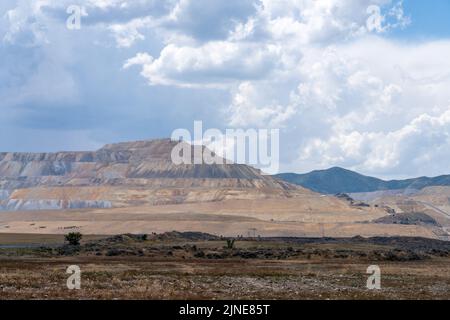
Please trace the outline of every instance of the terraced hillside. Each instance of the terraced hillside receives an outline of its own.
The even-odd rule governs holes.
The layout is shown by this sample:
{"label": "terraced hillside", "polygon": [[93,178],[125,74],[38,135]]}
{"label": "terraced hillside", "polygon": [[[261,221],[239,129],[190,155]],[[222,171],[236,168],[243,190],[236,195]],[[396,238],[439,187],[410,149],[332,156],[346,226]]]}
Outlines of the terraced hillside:
{"label": "terraced hillside", "polygon": [[[107,145],[99,150],[90,152],[28,153],[0,153],[0,211],[64,209],[105,208],[134,205],[163,204],[191,202],[216,201],[226,199],[248,199],[272,197],[288,197],[298,193],[309,192],[303,189],[261,174],[259,170],[246,165],[236,164],[207,164],[174,165],[171,160],[172,149],[178,142],[166,139],[158,140],[132,142]],[[193,161],[195,153],[192,149]]]}

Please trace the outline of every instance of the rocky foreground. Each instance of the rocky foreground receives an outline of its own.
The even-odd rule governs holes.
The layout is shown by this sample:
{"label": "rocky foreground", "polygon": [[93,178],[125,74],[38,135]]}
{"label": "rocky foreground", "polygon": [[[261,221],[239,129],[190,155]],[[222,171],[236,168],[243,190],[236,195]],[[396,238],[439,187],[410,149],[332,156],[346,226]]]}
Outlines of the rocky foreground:
{"label": "rocky foreground", "polygon": [[[279,238],[240,238],[231,243],[228,239],[201,233],[172,233],[145,235],[123,235],[87,240],[79,246],[70,246],[55,238],[32,238],[16,235],[16,242],[27,243],[12,245],[14,237],[10,239],[9,247],[0,248],[0,299],[189,299],[450,299],[450,274],[448,270],[450,259],[450,243],[441,241],[418,238],[366,238],[358,237],[343,239]],[[65,270],[71,265],[78,265],[81,270],[81,290],[68,290],[66,284],[68,275]],[[366,272],[369,265],[378,265],[381,270],[381,290],[369,290],[366,286],[368,276]],[[46,241],[37,247],[32,245],[34,241]]]}

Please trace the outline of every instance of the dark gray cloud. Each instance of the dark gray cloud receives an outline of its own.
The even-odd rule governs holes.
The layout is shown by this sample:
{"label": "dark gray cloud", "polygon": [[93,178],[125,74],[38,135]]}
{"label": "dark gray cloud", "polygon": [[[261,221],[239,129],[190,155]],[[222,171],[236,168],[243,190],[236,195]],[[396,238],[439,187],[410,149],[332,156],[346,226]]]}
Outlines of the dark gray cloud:
{"label": "dark gray cloud", "polygon": [[259,0],[230,0],[226,1],[220,0],[182,0],[176,9],[173,13],[173,19],[165,23],[164,26],[203,41],[210,40],[225,39],[238,23],[244,22],[251,16],[255,14]]}
{"label": "dark gray cloud", "polygon": [[96,3],[94,2],[88,2],[81,0],[76,1],[72,0],[66,1],[53,2],[42,7],[43,13],[60,21],[61,22],[66,22],[68,15],[66,11],[69,5],[77,5],[84,8],[87,15],[83,17],[83,24],[88,25],[125,23],[137,18],[151,17],[158,18],[168,15],[174,8],[177,2],[176,0],[167,0],[163,1],[157,0],[146,0],[124,1],[115,3],[105,7],[93,5]]}

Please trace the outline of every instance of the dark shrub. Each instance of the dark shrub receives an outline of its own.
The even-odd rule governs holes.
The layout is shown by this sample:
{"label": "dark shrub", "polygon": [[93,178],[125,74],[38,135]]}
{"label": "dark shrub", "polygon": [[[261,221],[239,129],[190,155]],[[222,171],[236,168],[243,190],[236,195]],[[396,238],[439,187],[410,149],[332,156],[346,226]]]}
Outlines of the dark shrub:
{"label": "dark shrub", "polygon": [[66,235],[65,236],[65,241],[66,241],[71,245],[76,246],[80,245],[80,242],[82,238],[82,234],[78,232],[72,232]]}
{"label": "dark shrub", "polygon": [[227,244],[227,249],[232,249],[234,248],[235,240],[236,239],[228,239],[226,240]]}

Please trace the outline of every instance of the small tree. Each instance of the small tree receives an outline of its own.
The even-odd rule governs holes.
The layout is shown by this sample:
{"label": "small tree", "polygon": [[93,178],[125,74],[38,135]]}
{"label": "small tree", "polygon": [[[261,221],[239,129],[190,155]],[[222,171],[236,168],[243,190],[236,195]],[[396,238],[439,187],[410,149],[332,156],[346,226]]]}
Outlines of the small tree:
{"label": "small tree", "polygon": [[82,238],[82,234],[78,232],[72,232],[66,235],[65,236],[65,241],[66,241],[71,245],[76,246],[80,245],[80,242]]}
{"label": "small tree", "polygon": [[234,247],[235,239],[228,239],[226,240],[227,244],[227,249],[233,249]]}

